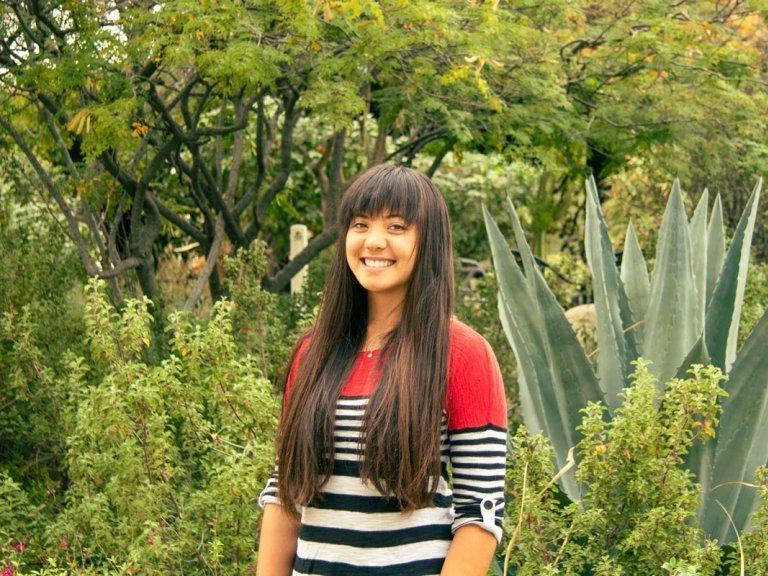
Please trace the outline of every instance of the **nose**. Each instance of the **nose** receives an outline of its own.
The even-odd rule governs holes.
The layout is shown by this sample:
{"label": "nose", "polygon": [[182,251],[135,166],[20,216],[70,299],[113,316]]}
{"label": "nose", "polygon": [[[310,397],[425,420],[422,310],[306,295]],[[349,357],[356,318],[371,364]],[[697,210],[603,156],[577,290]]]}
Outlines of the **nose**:
{"label": "nose", "polygon": [[366,237],[365,244],[366,248],[371,249],[378,250],[382,249],[386,247],[386,238],[384,234],[380,231],[374,228],[373,228]]}

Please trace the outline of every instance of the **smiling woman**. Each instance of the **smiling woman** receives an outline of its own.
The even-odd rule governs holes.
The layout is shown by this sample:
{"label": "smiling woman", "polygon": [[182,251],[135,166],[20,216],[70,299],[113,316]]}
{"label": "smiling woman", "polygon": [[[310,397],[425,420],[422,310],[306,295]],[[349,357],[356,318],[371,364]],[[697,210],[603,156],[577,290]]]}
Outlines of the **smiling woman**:
{"label": "smiling woman", "polygon": [[299,340],[288,370],[277,448],[279,462],[258,502],[264,507],[257,572],[258,576],[285,576],[290,574],[398,576],[485,576],[501,534],[506,453],[506,407],[500,371],[493,352],[484,337],[453,317],[454,285],[450,227],[445,201],[426,175],[405,167],[384,165],[367,170],[348,188],[339,211],[339,238],[316,325]]}
{"label": "smiling woman", "polygon": [[407,288],[415,266],[417,251],[418,233],[415,225],[406,221],[403,216],[388,214],[372,217],[358,216],[353,219],[347,232],[345,245],[347,262],[353,274],[361,286],[369,292],[369,299],[375,299],[391,310],[399,303],[404,301]]}

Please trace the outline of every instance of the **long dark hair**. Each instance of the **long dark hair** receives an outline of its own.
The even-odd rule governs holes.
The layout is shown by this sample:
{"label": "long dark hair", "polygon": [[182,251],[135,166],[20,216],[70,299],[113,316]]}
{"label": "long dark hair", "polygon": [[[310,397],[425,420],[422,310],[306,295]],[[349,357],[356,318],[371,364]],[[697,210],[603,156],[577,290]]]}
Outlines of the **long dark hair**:
{"label": "long dark hair", "polygon": [[361,286],[346,263],[345,238],[352,219],[358,215],[375,216],[387,211],[402,216],[408,225],[415,224],[418,237],[417,258],[406,294],[400,324],[386,336],[378,358],[382,362],[381,377],[364,413],[362,431],[365,447],[360,464],[360,478],[371,482],[382,494],[393,494],[404,511],[432,505],[440,472],[440,427],[446,392],[450,330],[454,304],[454,275],[450,226],[446,203],[428,176],[404,166],[378,165],[359,175],[346,191],[339,209],[339,235],[334,257],[325,286],[322,304],[316,324],[304,337],[308,339],[281,422],[278,437],[279,497],[292,514],[296,506],[312,503],[332,473],[334,420],[337,399],[365,340],[368,310],[366,290]]}

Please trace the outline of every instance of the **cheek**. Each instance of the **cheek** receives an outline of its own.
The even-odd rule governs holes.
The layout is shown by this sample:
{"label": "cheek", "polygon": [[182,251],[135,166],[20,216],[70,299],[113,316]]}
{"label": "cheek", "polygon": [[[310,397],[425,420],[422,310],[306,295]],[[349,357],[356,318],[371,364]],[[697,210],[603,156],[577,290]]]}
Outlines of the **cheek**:
{"label": "cheek", "polygon": [[345,240],[345,253],[346,259],[348,266],[352,267],[353,262],[355,258],[355,254],[356,248],[354,239],[348,233]]}

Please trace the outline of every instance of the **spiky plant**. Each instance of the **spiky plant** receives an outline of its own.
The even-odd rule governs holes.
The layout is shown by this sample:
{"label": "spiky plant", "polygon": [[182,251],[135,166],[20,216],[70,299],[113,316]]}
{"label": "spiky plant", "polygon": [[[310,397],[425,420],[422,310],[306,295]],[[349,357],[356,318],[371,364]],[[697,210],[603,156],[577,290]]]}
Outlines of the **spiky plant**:
{"label": "spiky plant", "polygon": [[[716,198],[711,218],[707,221],[708,194],[705,190],[689,222],[686,216],[679,182],[675,180],[662,220],[654,268],[650,276],[631,223],[627,231],[621,268],[616,267],[613,247],[600,206],[594,179],[587,180],[586,256],[593,280],[598,350],[596,374],[560,306],[536,266],[513,205],[508,201],[516,243],[523,262],[519,267],[503,235],[486,208],[482,207],[499,284],[498,306],[502,324],[519,364],[519,390],[524,423],[530,430],[546,434],[554,446],[556,466],[565,467],[570,447],[577,445],[581,411],[589,401],[604,401],[610,415],[618,406],[620,390],[628,385],[633,361],[640,357],[652,361],[651,370],[660,383],[685,374],[693,363],[715,365],[728,375],[717,436],[695,443],[686,463],[703,489],[698,519],[706,534],[724,544],[736,538],[729,517],[738,531],[747,528],[758,497],[752,485],[756,469],[768,463],[768,311],[764,314],[739,352],[736,343],[762,179],[756,183],[726,254],[720,196]],[[580,500],[581,489],[572,471],[560,477],[561,486],[572,500]]]}

